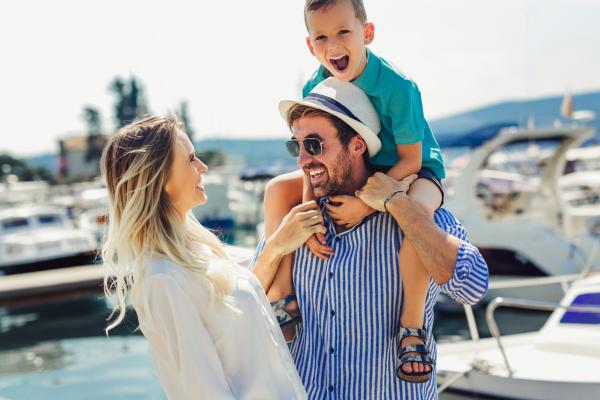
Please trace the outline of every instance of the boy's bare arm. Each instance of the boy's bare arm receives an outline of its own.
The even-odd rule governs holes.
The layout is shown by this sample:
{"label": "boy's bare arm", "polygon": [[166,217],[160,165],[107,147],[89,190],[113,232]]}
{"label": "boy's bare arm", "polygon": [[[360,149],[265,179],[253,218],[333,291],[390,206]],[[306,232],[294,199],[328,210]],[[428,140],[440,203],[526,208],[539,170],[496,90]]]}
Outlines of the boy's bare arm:
{"label": "boy's bare arm", "polygon": [[387,175],[397,180],[401,180],[410,175],[418,173],[421,168],[422,160],[422,143],[421,141],[411,144],[396,145],[399,160],[387,173]]}

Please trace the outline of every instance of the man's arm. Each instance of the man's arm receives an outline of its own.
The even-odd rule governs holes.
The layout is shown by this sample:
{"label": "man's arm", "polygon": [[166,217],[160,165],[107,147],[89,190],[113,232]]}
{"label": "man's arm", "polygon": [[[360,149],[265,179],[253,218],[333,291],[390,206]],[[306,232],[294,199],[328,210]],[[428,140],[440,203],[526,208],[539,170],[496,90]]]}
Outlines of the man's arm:
{"label": "man's arm", "polygon": [[370,206],[381,211],[388,211],[403,229],[405,235],[409,237],[423,264],[436,283],[441,284],[442,290],[461,303],[471,304],[477,302],[486,294],[488,285],[488,269],[485,261],[477,249],[467,241],[465,231],[461,224],[448,212],[440,209],[436,214],[437,224],[430,218],[420,205],[416,203],[406,195],[410,184],[417,177],[413,175],[401,181],[396,181],[390,177],[383,174],[378,173],[369,179],[366,185],[356,193],[362,200]]}
{"label": "man's arm", "polygon": [[477,248],[468,242],[464,228],[449,212],[442,210],[436,211],[436,222],[432,221],[422,208],[403,193],[395,196],[388,203],[388,210],[403,229],[405,235],[409,237],[423,264],[436,283],[441,284],[441,289],[457,301],[464,304],[473,304],[481,300],[487,292],[489,278],[487,265]]}
{"label": "man's arm", "polygon": [[424,266],[435,282],[441,285],[447,282],[453,275],[461,242],[458,238],[450,235],[440,229],[419,204],[415,203],[411,198],[404,193],[400,193],[387,202],[386,208],[402,229],[405,236],[409,238]]}

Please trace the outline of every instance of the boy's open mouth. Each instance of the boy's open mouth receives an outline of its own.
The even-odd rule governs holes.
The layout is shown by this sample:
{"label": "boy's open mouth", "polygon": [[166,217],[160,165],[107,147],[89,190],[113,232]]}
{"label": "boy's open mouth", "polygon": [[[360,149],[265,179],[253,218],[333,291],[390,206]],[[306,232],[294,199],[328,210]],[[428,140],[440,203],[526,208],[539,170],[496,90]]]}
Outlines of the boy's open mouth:
{"label": "boy's open mouth", "polygon": [[345,55],[338,58],[332,58],[330,59],[330,63],[334,66],[336,70],[341,72],[345,70],[348,66],[349,62],[349,55]]}

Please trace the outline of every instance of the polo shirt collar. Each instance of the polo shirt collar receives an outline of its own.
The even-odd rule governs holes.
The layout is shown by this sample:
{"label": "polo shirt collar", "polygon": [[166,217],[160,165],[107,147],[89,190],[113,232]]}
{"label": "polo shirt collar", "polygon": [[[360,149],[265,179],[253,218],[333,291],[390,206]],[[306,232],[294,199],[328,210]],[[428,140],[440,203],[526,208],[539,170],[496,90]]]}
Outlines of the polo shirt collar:
{"label": "polo shirt collar", "polygon": [[381,60],[374,54],[373,54],[369,48],[366,48],[367,54],[367,63],[364,70],[358,78],[353,81],[354,85],[355,84],[364,91],[368,92],[374,89],[381,70]]}

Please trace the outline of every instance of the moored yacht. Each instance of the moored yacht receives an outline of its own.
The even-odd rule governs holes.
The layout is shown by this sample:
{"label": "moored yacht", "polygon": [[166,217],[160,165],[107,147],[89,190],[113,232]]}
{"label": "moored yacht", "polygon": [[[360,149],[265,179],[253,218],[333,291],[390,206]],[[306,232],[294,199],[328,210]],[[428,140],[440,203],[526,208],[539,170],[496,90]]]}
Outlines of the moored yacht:
{"label": "moored yacht", "polygon": [[[500,279],[562,275],[579,273],[589,265],[600,265],[600,240],[585,224],[581,224],[580,210],[565,200],[559,183],[565,169],[566,153],[594,135],[593,128],[568,126],[545,129],[525,129],[514,127],[507,127],[487,133],[478,140],[471,139],[469,145],[472,149],[458,160],[460,166],[450,170],[446,181],[447,195],[445,207],[452,211],[463,223],[468,231],[470,240],[479,247],[488,264],[492,281]],[[559,285],[552,288],[525,291],[527,296],[540,300],[558,300],[563,293]],[[520,288],[516,290],[491,290],[489,297],[501,295],[510,296],[520,296],[524,289]]]}
{"label": "moored yacht", "polygon": [[35,270],[86,264],[93,262],[97,245],[94,236],[90,233],[76,228],[68,217],[66,209],[58,207],[31,205],[29,206],[9,207],[0,211],[0,274],[27,272]]}
{"label": "moored yacht", "polygon": [[[487,316],[488,324],[494,337],[438,345],[437,375],[441,390],[449,389],[473,394],[511,399],[537,399],[544,400],[577,398],[578,400],[597,399],[600,391],[600,299],[600,275],[596,274],[575,282],[558,306],[538,302],[498,298],[488,305]],[[544,310],[555,309],[540,331],[531,333],[501,336],[492,312],[500,306],[506,306],[529,309]]]}

